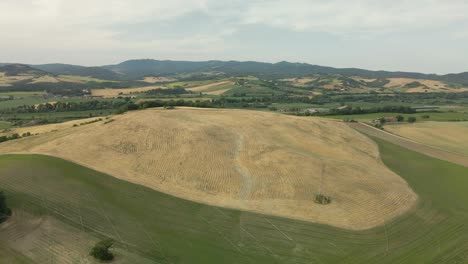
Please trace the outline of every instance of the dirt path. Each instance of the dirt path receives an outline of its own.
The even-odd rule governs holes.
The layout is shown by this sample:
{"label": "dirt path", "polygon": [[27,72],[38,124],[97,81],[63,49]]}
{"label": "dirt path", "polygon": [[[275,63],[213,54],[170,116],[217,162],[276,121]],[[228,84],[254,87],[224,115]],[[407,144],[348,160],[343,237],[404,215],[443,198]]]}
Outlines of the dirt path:
{"label": "dirt path", "polygon": [[374,137],[388,141],[395,144],[417,152],[439,159],[444,160],[464,166],[468,168],[468,157],[457,153],[447,151],[422,144],[399,136],[373,127],[369,125],[362,123],[348,123],[349,126],[361,132]]}
{"label": "dirt path", "polygon": [[235,168],[236,170],[242,177],[243,184],[239,194],[240,199],[245,200],[249,199],[253,188],[253,181],[252,176],[247,168],[245,168],[242,164],[240,160],[240,154],[244,141],[244,139],[242,135],[241,135],[237,142],[236,150],[235,155],[236,159]]}

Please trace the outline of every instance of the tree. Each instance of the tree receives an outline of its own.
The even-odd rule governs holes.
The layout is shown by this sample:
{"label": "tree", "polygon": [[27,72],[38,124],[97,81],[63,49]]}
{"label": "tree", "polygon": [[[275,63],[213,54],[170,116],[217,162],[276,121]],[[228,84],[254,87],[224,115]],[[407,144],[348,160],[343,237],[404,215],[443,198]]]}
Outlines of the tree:
{"label": "tree", "polygon": [[408,121],[409,123],[413,123],[416,122],[416,118],[411,116],[412,117],[408,117]]}
{"label": "tree", "polygon": [[396,118],[398,122],[400,122],[404,121],[404,117],[401,115],[397,115]]}
{"label": "tree", "polygon": [[331,198],[332,197],[321,194],[317,194],[315,197],[315,202],[319,204],[326,205],[330,203],[331,203]]}
{"label": "tree", "polygon": [[6,197],[3,192],[4,191],[0,191],[0,223],[4,222],[7,218],[11,216],[12,212],[10,208],[7,207],[6,201]]}
{"label": "tree", "polygon": [[112,239],[106,239],[96,243],[96,244],[92,249],[90,253],[91,256],[102,261],[110,261],[114,259],[114,255],[108,250],[113,246],[114,242]]}

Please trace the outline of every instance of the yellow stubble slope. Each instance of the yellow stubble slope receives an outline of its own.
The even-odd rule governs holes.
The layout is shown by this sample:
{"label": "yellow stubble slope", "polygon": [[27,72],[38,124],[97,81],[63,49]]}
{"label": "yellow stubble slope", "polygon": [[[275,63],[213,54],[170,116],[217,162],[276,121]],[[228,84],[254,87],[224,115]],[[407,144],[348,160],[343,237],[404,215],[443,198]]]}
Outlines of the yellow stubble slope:
{"label": "yellow stubble slope", "polygon": [[[116,120],[104,125],[104,121],[77,127],[66,125],[60,130],[0,144],[0,153],[37,153],[51,155],[70,160],[123,179],[183,198],[213,205],[240,209],[298,219],[355,230],[368,229],[382,224],[410,209],[416,203],[417,197],[404,180],[384,166],[380,160],[377,146],[366,137],[338,122],[316,118],[295,117],[256,111],[179,108],[174,110],[155,109],[131,112],[112,118]],[[315,195],[320,192],[332,197],[332,202],[326,206],[314,203]]]}

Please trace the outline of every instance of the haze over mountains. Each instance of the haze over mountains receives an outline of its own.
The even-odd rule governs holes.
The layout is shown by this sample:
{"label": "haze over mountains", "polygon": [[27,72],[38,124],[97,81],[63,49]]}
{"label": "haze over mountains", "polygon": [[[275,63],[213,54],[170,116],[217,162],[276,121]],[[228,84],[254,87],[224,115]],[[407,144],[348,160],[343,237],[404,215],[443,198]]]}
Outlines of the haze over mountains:
{"label": "haze over mountains", "polygon": [[219,73],[228,75],[239,76],[251,75],[262,78],[271,79],[297,77],[312,75],[328,75],[357,76],[369,78],[402,78],[425,79],[464,84],[468,84],[468,72],[442,75],[411,72],[402,72],[376,71],[354,68],[337,68],[315,65],[304,63],[294,63],[288,62],[268,63],[252,61],[202,61],[198,62],[192,61],[181,61],[161,60],[143,59],[141,60],[130,60],[114,65],[108,65],[97,67],[89,67],[76,65],[62,64],[52,64],[30,65],[31,69],[28,69],[23,66],[13,70],[12,64],[2,63],[0,68],[0,72],[10,72],[17,73],[23,70],[32,71],[36,70],[38,75],[42,72],[57,75],[73,75],[90,77],[111,80],[137,80],[147,76],[156,76],[182,74],[211,73]]}

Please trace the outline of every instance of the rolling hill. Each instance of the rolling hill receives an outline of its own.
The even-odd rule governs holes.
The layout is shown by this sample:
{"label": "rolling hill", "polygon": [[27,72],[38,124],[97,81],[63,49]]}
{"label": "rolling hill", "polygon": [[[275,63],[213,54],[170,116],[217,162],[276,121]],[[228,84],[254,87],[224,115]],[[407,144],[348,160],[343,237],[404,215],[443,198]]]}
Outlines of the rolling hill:
{"label": "rolling hill", "polygon": [[[318,118],[310,119],[270,113],[238,110],[222,110],[182,108],[174,110],[150,110],[136,111],[113,117],[112,122],[104,120],[80,126],[66,123],[41,127],[31,127],[29,132],[39,135],[1,143],[0,153],[34,153],[50,155],[70,160],[113,176],[183,198],[208,204],[309,221],[354,230],[368,229],[382,224],[404,213],[415,204],[417,197],[404,180],[384,166],[380,160],[378,149],[372,141],[342,123]],[[332,203],[324,206],[315,202],[318,193],[332,197]]]}
{"label": "rolling hill", "polygon": [[236,61],[206,61],[202,62],[159,60],[146,60],[129,60],[116,65],[102,66],[105,68],[125,75],[131,78],[140,78],[149,75],[170,75],[183,73],[220,72],[230,75],[252,75],[263,78],[281,78],[298,77],[316,74],[323,75],[328,75],[332,74],[346,76],[360,76],[370,78],[403,78],[422,79],[437,80],[449,82],[468,84],[468,73],[441,75],[406,72],[373,71],[354,68],[338,68],[328,67],[303,63],[292,63],[283,61],[278,63],[267,63],[251,61],[242,62]]}
{"label": "rolling hill", "polygon": [[468,72],[442,75],[411,72],[374,71],[355,68],[338,68],[328,67],[303,63],[294,63],[288,62],[268,63],[252,61],[217,61],[219,60],[197,62],[193,61],[180,61],[162,60],[143,59],[139,60],[129,60],[118,64],[92,67],[81,66],[65,64],[53,64],[29,65],[36,69],[56,75],[72,75],[112,80],[138,80],[148,76],[158,76],[184,74],[196,74],[212,72],[221,73],[232,76],[246,76],[251,75],[268,79],[275,79],[301,77],[312,75],[339,75],[345,77],[364,77],[369,79],[390,78],[403,78],[432,80],[462,84],[468,84]]}
{"label": "rolling hill", "polygon": [[110,80],[117,80],[122,76],[113,71],[107,70],[102,67],[87,67],[74,65],[62,64],[43,64],[41,65],[31,65],[31,67],[56,75],[69,75],[86,77],[90,77],[99,79]]}

